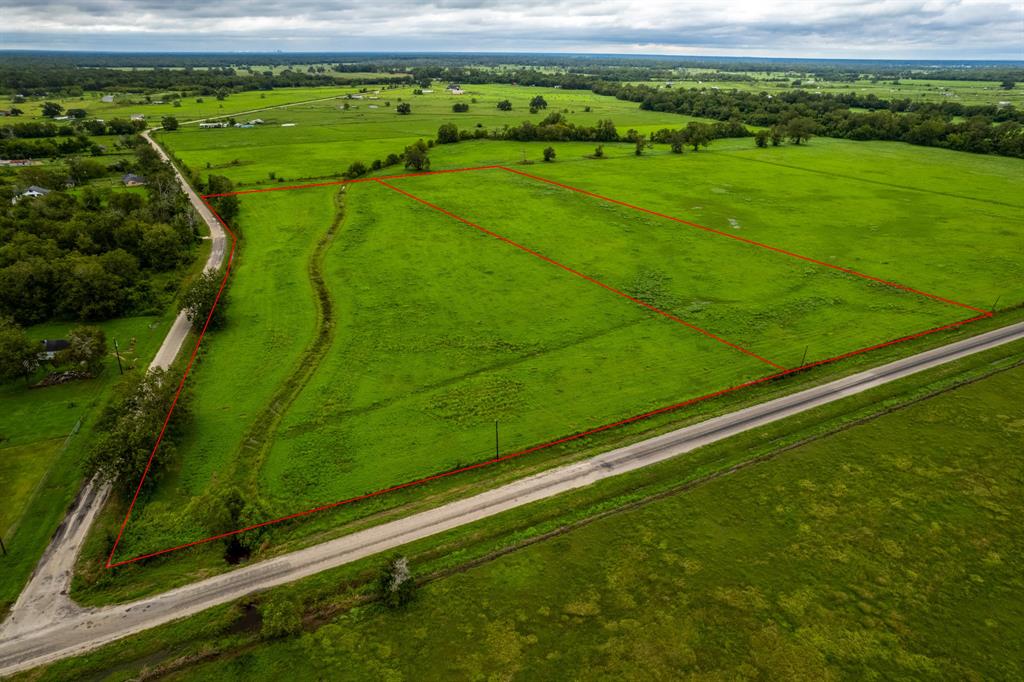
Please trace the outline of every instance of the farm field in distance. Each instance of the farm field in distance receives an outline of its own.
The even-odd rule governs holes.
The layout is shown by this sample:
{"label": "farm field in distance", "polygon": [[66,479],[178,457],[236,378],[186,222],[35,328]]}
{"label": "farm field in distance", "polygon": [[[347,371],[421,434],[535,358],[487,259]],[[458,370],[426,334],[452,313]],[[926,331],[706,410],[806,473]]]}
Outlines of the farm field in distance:
{"label": "farm field in distance", "polygon": [[[242,244],[229,296],[230,325],[210,338],[194,377],[195,427],[158,487],[133,514],[117,556],[135,556],[228,530],[205,527],[189,502],[224,486],[238,485],[259,500],[259,521],[342,499],[487,458],[494,450],[494,421],[500,422],[500,453],[507,453],[757,378],[785,369],[971,317],[976,313],[503,171],[487,170],[391,180],[387,182],[751,351],[746,355],[373,182],[240,196]],[[710,150],[678,156],[657,148],[638,158],[625,146],[609,145],[608,159],[586,159],[594,145],[557,142],[557,162],[516,165],[523,155],[536,159],[543,144],[484,141],[435,146],[431,153],[434,169],[500,164],[978,307],[1011,307],[1024,300],[1021,211],[1015,196],[1017,161],[890,144],[816,140],[809,146],[760,149],[740,139],[715,141]],[[332,323],[325,325],[308,273],[320,258]],[[898,166],[900,183],[878,180]],[[956,192],[947,191],[950,173],[957,175]],[[216,141],[218,130],[194,133]],[[340,219],[328,243],[316,246]],[[193,139],[175,132],[166,141]]]}

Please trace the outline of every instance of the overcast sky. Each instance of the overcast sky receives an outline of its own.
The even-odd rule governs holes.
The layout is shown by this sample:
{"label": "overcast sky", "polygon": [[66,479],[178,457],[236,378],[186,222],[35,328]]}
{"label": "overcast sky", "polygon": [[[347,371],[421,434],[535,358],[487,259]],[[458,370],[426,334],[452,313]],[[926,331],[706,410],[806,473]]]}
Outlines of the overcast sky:
{"label": "overcast sky", "polygon": [[464,51],[581,52],[713,55],[951,59],[1024,59],[1024,0],[638,0],[525,0],[494,2],[487,0],[280,0],[272,3],[259,0],[0,0],[0,44],[1,48],[157,51]]}

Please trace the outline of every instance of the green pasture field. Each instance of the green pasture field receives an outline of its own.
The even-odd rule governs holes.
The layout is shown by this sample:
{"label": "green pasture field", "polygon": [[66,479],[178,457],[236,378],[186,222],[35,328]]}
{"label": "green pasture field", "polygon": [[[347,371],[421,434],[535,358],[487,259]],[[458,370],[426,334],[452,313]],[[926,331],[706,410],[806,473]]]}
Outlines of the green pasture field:
{"label": "green pasture field", "polygon": [[[635,81],[639,83],[663,88],[669,81],[674,89],[700,89],[737,90],[747,92],[766,92],[771,94],[796,89],[839,95],[854,94],[861,96],[872,95],[884,100],[900,100],[907,99],[918,102],[953,102],[965,105],[997,105],[1002,102],[1007,102],[1018,108],[1024,106],[1024,85],[1020,84],[1010,90],[1003,89],[997,81],[953,81],[926,79],[901,79],[897,85],[891,80],[874,81],[860,80],[855,82],[822,80],[804,76],[795,76],[784,81],[768,81],[761,79],[754,82],[702,80],[692,78],[668,81]],[[802,84],[798,88],[792,85],[793,80],[801,80]]]}
{"label": "green pasture field", "polygon": [[[572,124],[594,125],[597,121],[611,119],[623,135],[630,127],[645,134],[661,128],[685,126],[692,118],[666,113],[640,110],[636,104],[584,91],[498,85],[464,85],[465,95],[452,95],[445,92],[446,83],[436,82],[431,93],[413,96],[414,87],[383,89],[362,95],[379,99],[342,100],[312,103],[261,113],[264,124],[252,128],[202,129],[188,124],[173,132],[160,132],[157,137],[188,166],[199,173],[213,172],[229,177],[241,186],[295,181],[304,178],[340,177],[352,162],[360,161],[369,166],[372,161],[403,152],[404,147],[420,139],[435,139],[439,126],[452,121],[462,129],[498,129],[528,120],[538,123],[551,112],[564,112]],[[528,104],[535,95],[543,95],[550,106],[531,115]],[[405,116],[395,113],[400,98],[411,105],[413,112]],[[468,113],[452,113],[452,105],[457,102],[470,104]],[[507,99],[513,104],[513,110],[506,113],[496,108],[498,102]]]}
{"label": "green pasture field", "polygon": [[[309,279],[316,244],[334,221],[335,187],[241,196],[243,242],[229,297],[229,328],[210,337],[193,380],[197,426],[154,495],[137,509],[119,553],[125,557],[206,536],[186,505],[216,482],[235,482],[260,495],[269,514],[280,515],[481,459],[493,450],[493,421],[500,420],[503,453],[701,393],[704,387],[717,388],[775,371],[771,367],[666,319],[651,325],[648,311],[484,235],[374,183],[360,183],[345,191],[343,223],[323,254],[323,278],[334,309],[328,337],[317,337],[324,324]],[[1024,300],[1021,212],[1016,202],[1019,161],[889,144],[814,140],[811,146],[757,150],[749,140],[717,141],[710,150],[678,156],[660,152],[638,157],[612,145],[612,159],[585,159],[592,145],[559,144],[556,163],[524,166],[527,171],[985,308],[1014,306]],[[510,236],[629,292],[652,301],[788,367],[838,353],[971,316],[971,312],[853,278],[814,265],[496,171],[395,180]],[[435,168],[469,166],[539,156],[542,145],[481,141],[432,149]],[[670,348],[684,367],[646,356],[648,348]],[[615,374],[624,354],[639,364],[632,374]],[[877,178],[886,168],[899,170],[896,185]],[[521,272],[507,264],[529,261]]]}
{"label": "green pasture field", "polygon": [[425,586],[407,609],[395,612],[373,605],[350,609],[327,625],[293,638],[223,651],[198,665],[183,664],[168,680],[273,679],[317,680],[326,677],[393,679],[562,679],[584,670],[595,678],[750,678],[804,680],[843,679],[1019,679],[1024,673],[1017,651],[1024,647],[1024,589],[1020,569],[1024,548],[1014,522],[1024,511],[1018,485],[1024,471],[1018,453],[1024,447],[1023,370],[1020,366],[789,451],[770,461],[625,513],[616,514]]}
{"label": "green pasture field", "polygon": [[[108,120],[116,118],[128,118],[136,113],[144,115],[150,126],[159,126],[162,116],[173,116],[181,122],[212,117],[233,115],[245,111],[322,98],[340,97],[358,91],[359,87],[340,87],[284,88],[268,91],[249,91],[230,94],[223,100],[217,100],[215,95],[191,95],[181,98],[181,107],[175,107],[172,101],[167,100],[160,104],[152,103],[162,99],[160,94],[151,95],[152,102],[146,102],[143,95],[122,93],[87,93],[77,98],[52,99],[43,97],[31,99],[21,104],[12,105],[10,97],[0,97],[0,110],[16,106],[24,111],[24,115],[17,119],[4,119],[10,121],[43,119],[41,111],[44,102],[55,101],[66,109],[71,108],[86,109],[87,117]],[[115,96],[112,103],[101,102],[101,98],[108,94]]]}

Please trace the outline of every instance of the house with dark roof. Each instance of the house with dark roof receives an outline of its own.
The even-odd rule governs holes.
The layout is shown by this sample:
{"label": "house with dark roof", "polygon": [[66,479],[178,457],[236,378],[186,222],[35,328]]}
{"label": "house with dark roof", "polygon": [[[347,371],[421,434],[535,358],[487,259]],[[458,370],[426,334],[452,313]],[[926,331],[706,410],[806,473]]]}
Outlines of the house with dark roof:
{"label": "house with dark roof", "polygon": [[122,182],[126,187],[132,187],[141,186],[146,184],[146,180],[144,177],[131,173],[123,175]]}
{"label": "house with dark roof", "polygon": [[40,355],[40,359],[51,360],[61,351],[70,347],[69,341],[62,339],[45,339],[41,342],[43,349]]}

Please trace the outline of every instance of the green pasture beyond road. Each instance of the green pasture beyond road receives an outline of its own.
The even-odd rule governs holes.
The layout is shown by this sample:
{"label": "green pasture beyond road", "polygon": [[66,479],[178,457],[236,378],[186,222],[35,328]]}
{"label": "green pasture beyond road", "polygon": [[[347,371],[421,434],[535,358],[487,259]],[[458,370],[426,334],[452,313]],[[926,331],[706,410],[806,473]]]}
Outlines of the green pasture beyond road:
{"label": "green pasture beyond road", "polygon": [[[259,114],[266,123],[250,128],[206,129],[186,125],[174,132],[161,132],[158,137],[188,166],[199,173],[211,172],[226,175],[242,185],[291,182],[301,179],[340,176],[353,162],[360,161],[368,166],[375,160],[402,153],[404,147],[420,139],[433,139],[442,123],[453,122],[461,129],[496,129],[530,120],[537,124],[551,112],[562,112],[576,125],[593,125],[600,120],[612,120],[623,135],[630,128],[646,133],[662,128],[683,126],[691,119],[670,113],[643,111],[634,103],[582,91],[496,85],[465,85],[466,95],[447,94],[444,83],[435,83],[432,92],[414,96],[414,88],[404,87],[360,95],[379,99],[337,100],[305,104]],[[542,94],[549,106],[532,115],[529,110],[530,99]],[[403,116],[395,112],[400,100],[411,105],[411,113]],[[452,107],[456,102],[469,105],[467,113],[453,113]],[[514,108],[510,112],[497,109],[498,101],[509,100]]]}
{"label": "green pasture beyond road", "polygon": [[[169,463],[170,473],[136,510],[118,554],[123,558],[211,535],[193,501],[220,484],[237,485],[264,504],[267,519],[486,458],[494,449],[494,421],[500,421],[500,452],[508,452],[774,372],[773,367],[667,319],[374,183],[361,183],[338,195],[336,186],[241,196],[241,249],[229,295],[227,328],[211,336],[191,381],[196,415],[191,435]],[[1024,232],[1021,161],[894,144],[815,140],[809,146],[756,149],[745,139],[715,141],[710,151],[675,156],[660,148],[636,158],[630,146],[608,145],[605,160],[585,158],[593,144],[556,144],[557,162],[517,167],[556,180],[984,308],[1014,306],[1024,301]],[[403,179],[394,183],[737,343],[785,367],[821,358],[967,317],[973,313],[499,171]],[[431,153],[435,169],[535,160],[546,145],[480,141],[436,147]],[[124,510],[114,504],[103,517],[91,545],[98,556]],[[273,128],[167,134],[164,142],[212,140],[221,132],[263,134]],[[323,277],[331,320],[326,326],[311,280],[311,268]],[[265,168],[285,153],[273,146],[244,152]],[[333,240],[316,248],[335,221],[339,202],[345,210]],[[202,562],[216,561],[223,547],[213,543],[198,552]],[[193,166],[225,150],[190,151]],[[322,142],[324,158],[345,147]]]}
{"label": "green pasture beyond road", "polygon": [[406,611],[389,612],[376,605],[354,609],[312,633],[215,657],[213,661],[179,670],[166,679],[209,680],[239,678],[315,680],[330,677],[390,679],[561,679],[585,669],[591,677],[652,679],[686,676],[804,680],[847,679],[1019,679],[1024,672],[1016,652],[1024,648],[1024,607],[1021,565],[1024,549],[1015,522],[1024,512],[1020,488],[1024,442],[1024,369],[1018,367],[782,454],[780,458],[620,515],[615,515],[426,586]]}

